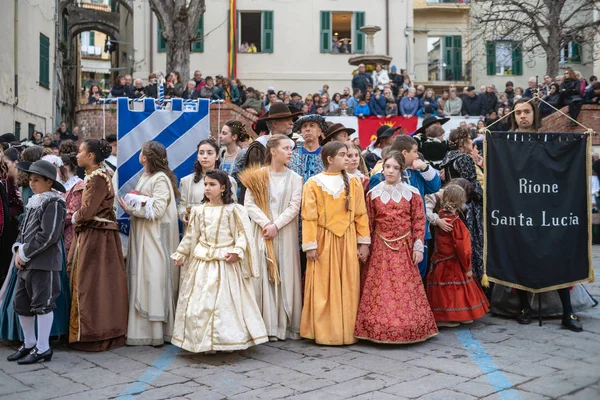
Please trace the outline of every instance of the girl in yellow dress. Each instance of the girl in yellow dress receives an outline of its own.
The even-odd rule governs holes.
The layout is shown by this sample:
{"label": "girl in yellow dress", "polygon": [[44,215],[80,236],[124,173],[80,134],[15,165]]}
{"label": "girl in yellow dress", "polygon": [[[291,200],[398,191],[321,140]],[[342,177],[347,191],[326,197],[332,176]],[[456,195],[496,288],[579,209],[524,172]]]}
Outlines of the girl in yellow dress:
{"label": "girl in yellow dress", "polygon": [[301,321],[300,333],[302,337],[315,340],[317,344],[332,345],[345,345],[355,343],[354,330],[360,295],[360,273],[359,260],[365,262],[369,253],[370,237],[366,207],[362,185],[356,177],[349,178],[345,170],[348,165],[348,149],[345,144],[338,142],[329,142],[323,148],[321,154],[326,171],[310,178],[303,187],[302,216],[303,223],[302,238],[302,246],[308,260],[305,281],[305,295]]}

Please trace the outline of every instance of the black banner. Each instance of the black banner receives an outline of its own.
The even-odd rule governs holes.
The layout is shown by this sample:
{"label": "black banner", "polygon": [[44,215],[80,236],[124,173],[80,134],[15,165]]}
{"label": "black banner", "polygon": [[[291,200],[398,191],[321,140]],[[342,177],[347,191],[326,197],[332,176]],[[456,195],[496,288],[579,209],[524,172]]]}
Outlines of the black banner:
{"label": "black banner", "polygon": [[485,165],[486,175],[484,210],[485,220],[484,261],[489,280],[509,286],[533,292],[543,292],[591,280],[593,276],[591,265],[591,206],[588,191],[588,158],[587,147],[589,138],[584,134],[560,133],[519,133],[493,132],[486,135]]}

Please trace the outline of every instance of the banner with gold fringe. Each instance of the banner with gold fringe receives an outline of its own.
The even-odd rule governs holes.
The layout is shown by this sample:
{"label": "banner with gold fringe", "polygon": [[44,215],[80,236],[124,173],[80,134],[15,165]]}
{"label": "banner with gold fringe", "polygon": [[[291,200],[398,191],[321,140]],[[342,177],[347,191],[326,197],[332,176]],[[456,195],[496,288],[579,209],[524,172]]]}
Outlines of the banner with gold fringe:
{"label": "banner with gold fringe", "polygon": [[229,57],[228,62],[228,77],[231,79],[235,79],[237,75],[237,53],[238,49],[237,42],[238,42],[237,37],[237,9],[236,0],[230,0],[229,13],[229,36],[228,53]]}
{"label": "banner with gold fringe", "polygon": [[587,133],[573,133],[486,132],[485,145],[484,248],[484,279],[511,287],[537,293],[568,287],[594,280],[591,258],[591,201],[588,189],[588,184],[591,171],[591,139]]}

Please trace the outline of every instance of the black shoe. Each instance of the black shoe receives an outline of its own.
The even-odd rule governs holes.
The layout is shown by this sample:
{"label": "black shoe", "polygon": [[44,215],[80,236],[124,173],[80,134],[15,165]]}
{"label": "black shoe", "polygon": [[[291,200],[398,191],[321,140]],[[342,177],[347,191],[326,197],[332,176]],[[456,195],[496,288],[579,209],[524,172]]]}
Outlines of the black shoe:
{"label": "black shoe", "polygon": [[519,315],[518,315],[516,319],[519,324],[530,324],[532,321],[531,313],[531,309],[527,308],[522,310],[521,311]]}
{"label": "black shoe", "polygon": [[7,357],[8,362],[9,361],[16,361],[28,355],[35,347],[30,348],[26,348],[23,344],[15,353]]}
{"label": "black shoe", "polygon": [[573,314],[569,314],[571,315],[564,316],[562,320],[562,326],[565,328],[570,330],[574,332],[580,332],[584,329],[582,329],[582,325],[577,316]]}
{"label": "black shoe", "polygon": [[46,351],[46,352],[39,354],[37,348],[34,348],[26,357],[18,361],[18,364],[23,365],[33,364],[43,359],[45,361],[50,362],[53,355],[53,352],[51,348]]}

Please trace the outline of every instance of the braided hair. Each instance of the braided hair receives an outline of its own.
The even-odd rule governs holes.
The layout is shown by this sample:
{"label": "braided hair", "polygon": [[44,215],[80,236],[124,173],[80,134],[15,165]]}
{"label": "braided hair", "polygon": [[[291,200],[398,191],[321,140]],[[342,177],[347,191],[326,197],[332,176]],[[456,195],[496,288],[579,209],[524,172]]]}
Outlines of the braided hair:
{"label": "braided hair", "polygon": [[111,155],[112,151],[112,147],[109,142],[103,139],[97,140],[99,139],[88,139],[83,142],[85,145],[88,152],[94,154],[95,161],[98,165]]}
{"label": "braided hair", "polygon": [[441,204],[442,208],[448,211],[454,212],[461,209],[466,202],[466,192],[461,186],[451,183],[446,186],[443,193],[442,200]]}
{"label": "braided hair", "polygon": [[[335,157],[341,149],[347,149],[347,145],[343,143],[339,142],[329,142],[323,146],[321,153],[322,160],[324,165],[325,169],[328,169],[330,164],[329,161],[329,157]],[[350,184],[348,175],[346,171],[342,169],[341,173],[343,180],[345,188],[346,199],[345,203],[347,211],[350,211],[351,198],[350,189]]]}
{"label": "braided hair", "polygon": [[449,136],[448,141],[449,148],[452,150],[461,150],[464,146],[467,141],[471,138],[470,131],[465,128],[459,127],[452,130]]}
{"label": "braided hair", "polygon": [[165,173],[169,177],[176,198],[179,198],[180,194],[177,184],[177,180],[172,170],[169,168],[166,148],[160,143],[156,141],[147,141],[142,148],[142,154],[146,157],[147,161],[146,168],[149,173],[152,174],[159,172]]}
{"label": "braided hair", "polygon": [[229,127],[231,130],[231,135],[233,136],[237,136],[236,143],[240,143],[245,141],[249,139],[249,134],[247,133],[245,125],[240,121],[236,120],[230,120],[225,123],[225,125]]}

